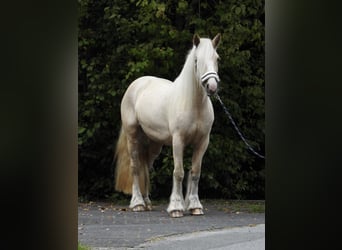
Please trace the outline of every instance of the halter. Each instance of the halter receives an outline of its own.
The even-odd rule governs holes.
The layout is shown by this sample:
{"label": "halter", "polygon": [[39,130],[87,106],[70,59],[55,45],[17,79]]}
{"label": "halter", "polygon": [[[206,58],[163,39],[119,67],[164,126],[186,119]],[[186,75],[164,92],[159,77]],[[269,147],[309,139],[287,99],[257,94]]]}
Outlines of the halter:
{"label": "halter", "polygon": [[206,82],[209,78],[214,78],[218,84],[220,81],[218,74],[214,71],[210,71],[208,72],[207,72],[201,76],[201,78],[202,84]]}
{"label": "halter", "polygon": [[[204,86],[207,80],[211,78],[214,78],[218,84],[220,81],[220,79],[218,75],[215,71],[209,71],[205,73],[201,76],[201,82],[203,86]],[[195,58],[195,71],[197,71],[197,58]]]}

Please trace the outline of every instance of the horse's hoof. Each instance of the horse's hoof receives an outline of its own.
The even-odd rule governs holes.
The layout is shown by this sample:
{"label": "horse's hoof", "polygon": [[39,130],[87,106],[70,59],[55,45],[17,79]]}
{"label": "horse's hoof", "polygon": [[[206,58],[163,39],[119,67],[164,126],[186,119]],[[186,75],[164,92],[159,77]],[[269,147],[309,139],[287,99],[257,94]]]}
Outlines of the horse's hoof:
{"label": "horse's hoof", "polygon": [[183,212],[179,210],[174,210],[176,211],[172,211],[171,210],[170,215],[172,218],[176,218],[183,217]]}
{"label": "horse's hoof", "polygon": [[146,208],[147,211],[152,211],[152,205],[147,205]]}
{"label": "horse's hoof", "polygon": [[195,208],[190,210],[191,214],[196,216],[199,215],[203,215],[204,214],[202,209],[200,208]]}
{"label": "horse's hoof", "polygon": [[140,212],[145,211],[145,207],[142,205],[138,205],[136,206],[131,210],[134,212]]}

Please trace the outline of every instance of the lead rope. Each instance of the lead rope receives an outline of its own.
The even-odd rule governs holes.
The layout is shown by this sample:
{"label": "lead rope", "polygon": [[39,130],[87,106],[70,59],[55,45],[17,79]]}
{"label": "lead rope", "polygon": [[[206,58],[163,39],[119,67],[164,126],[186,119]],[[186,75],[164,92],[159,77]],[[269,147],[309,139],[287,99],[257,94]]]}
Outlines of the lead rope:
{"label": "lead rope", "polygon": [[262,155],[255,151],[250,145],[244,137],[238,128],[230,113],[223,103],[221,99],[217,93],[216,92],[215,97],[220,103],[223,108],[229,119],[233,125],[235,129],[249,150],[252,152],[257,156],[263,159],[265,159],[265,156]]}

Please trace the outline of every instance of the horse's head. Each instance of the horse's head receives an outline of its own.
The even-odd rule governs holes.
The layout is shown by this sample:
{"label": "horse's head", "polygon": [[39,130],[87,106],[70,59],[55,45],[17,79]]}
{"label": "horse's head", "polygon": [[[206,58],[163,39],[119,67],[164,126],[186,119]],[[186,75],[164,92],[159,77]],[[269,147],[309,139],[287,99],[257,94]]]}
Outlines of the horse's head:
{"label": "horse's head", "polygon": [[219,81],[219,77],[217,73],[218,71],[218,66],[217,61],[219,57],[216,50],[220,42],[221,36],[220,34],[217,34],[212,40],[208,39],[201,38],[196,34],[193,38],[193,43],[196,48],[195,53],[195,72],[196,76],[199,80],[206,91],[208,95],[214,94],[216,93]]}

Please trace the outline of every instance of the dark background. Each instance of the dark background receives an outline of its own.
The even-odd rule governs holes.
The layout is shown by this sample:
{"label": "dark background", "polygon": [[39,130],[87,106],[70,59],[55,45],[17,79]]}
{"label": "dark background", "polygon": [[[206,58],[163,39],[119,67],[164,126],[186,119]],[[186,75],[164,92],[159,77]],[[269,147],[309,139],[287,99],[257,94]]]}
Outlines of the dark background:
{"label": "dark background", "polygon": [[[220,56],[219,65],[219,74],[221,81],[219,91],[221,98],[232,114],[242,132],[256,151],[264,155],[265,145],[265,31],[264,0],[205,1],[180,1],[172,0],[166,1],[86,0],[79,2],[79,22],[78,45],[79,66],[78,99],[78,163],[79,167],[78,176],[79,196],[81,201],[94,200],[103,200],[116,201],[123,198],[121,194],[114,191],[114,174],[113,153],[121,126],[120,105],[123,96],[129,84],[139,77],[146,75],[158,76],[173,81],[181,71],[188,52],[192,47],[192,37],[196,33],[203,37],[213,38],[219,31],[222,37],[218,52]],[[215,98],[211,98],[214,106],[215,120],[211,133],[209,146],[203,159],[199,192],[201,198],[252,199],[265,199],[265,162],[249,152],[229,121],[221,106]],[[151,177],[151,199],[167,199],[171,194],[173,166],[172,149],[165,147],[155,162]],[[184,163],[186,172],[190,169],[192,152],[189,146],[185,152]]]}

